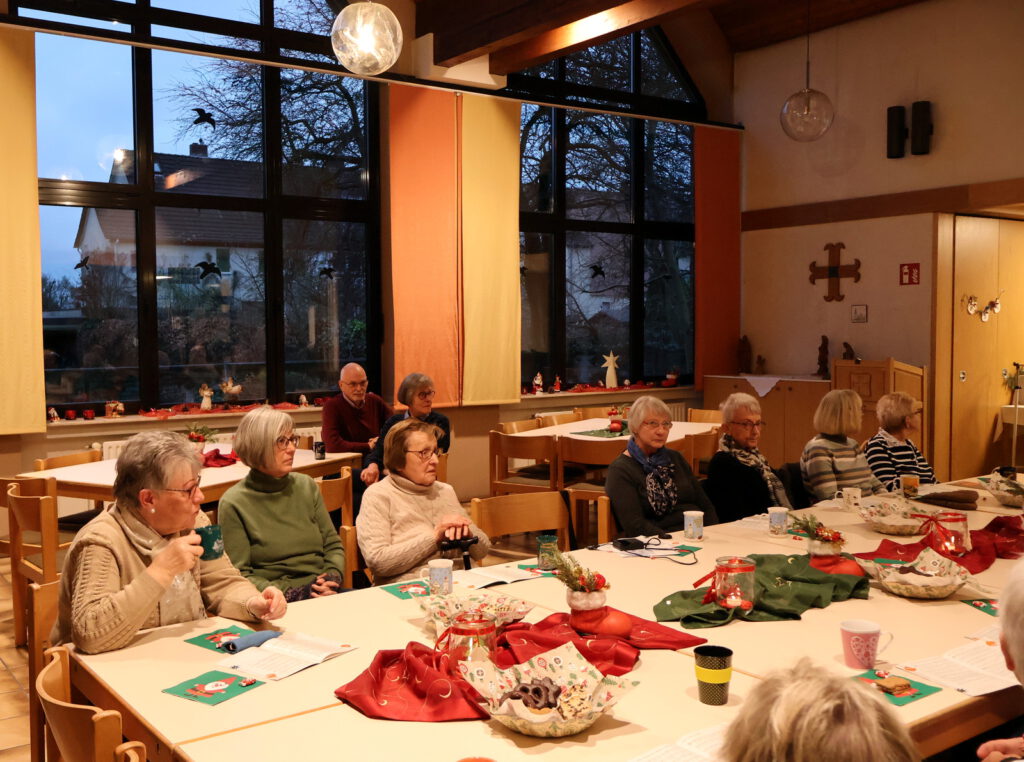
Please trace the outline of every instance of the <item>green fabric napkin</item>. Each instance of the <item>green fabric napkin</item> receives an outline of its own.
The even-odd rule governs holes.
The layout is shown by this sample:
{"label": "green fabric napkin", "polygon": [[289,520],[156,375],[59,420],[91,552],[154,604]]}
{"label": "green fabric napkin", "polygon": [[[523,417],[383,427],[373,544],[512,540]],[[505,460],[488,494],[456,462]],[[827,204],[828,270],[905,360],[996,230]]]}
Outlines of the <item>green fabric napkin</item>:
{"label": "green fabric napkin", "polygon": [[736,618],[757,622],[800,619],[803,612],[812,607],[824,608],[832,602],[855,598],[868,599],[869,578],[842,574],[828,574],[809,566],[809,555],[768,555],[754,554],[749,557],[755,562],[756,604],[751,610],[727,609],[713,603],[702,603],[708,588],[679,591],[662,600],[653,607],[656,621],[678,620],[685,628],[704,628],[724,625]]}

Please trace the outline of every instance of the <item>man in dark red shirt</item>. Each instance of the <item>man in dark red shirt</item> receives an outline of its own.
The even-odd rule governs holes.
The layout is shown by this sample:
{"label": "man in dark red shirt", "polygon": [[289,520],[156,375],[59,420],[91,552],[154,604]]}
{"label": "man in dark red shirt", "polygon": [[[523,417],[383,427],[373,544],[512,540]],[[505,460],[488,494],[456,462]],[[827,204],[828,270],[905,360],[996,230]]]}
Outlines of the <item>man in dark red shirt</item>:
{"label": "man in dark red shirt", "polygon": [[[367,376],[364,369],[356,363],[349,363],[341,369],[339,384],[340,394],[328,400],[322,409],[322,435],[328,452],[349,452],[368,453],[375,442],[384,421],[394,413],[379,395],[368,392]],[[357,480],[359,475],[352,474]]]}

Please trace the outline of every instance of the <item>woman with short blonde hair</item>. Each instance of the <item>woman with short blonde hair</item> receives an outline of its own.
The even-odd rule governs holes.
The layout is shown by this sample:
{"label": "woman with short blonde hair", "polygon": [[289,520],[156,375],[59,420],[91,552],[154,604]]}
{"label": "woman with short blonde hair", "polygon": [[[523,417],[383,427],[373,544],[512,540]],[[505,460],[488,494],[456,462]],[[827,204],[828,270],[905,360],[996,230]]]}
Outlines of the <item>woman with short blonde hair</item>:
{"label": "woman with short blonde hair", "polygon": [[831,499],[842,488],[860,488],[862,493],[875,494],[886,492],[885,488],[872,472],[863,453],[858,451],[858,443],[850,435],[859,432],[862,416],[862,400],[855,391],[848,389],[836,389],[827,393],[820,402],[813,418],[814,426],[820,433],[808,442],[801,456],[800,465],[805,487],[816,501]]}
{"label": "woman with short blonde hair", "polygon": [[900,488],[900,478],[905,475],[918,477],[921,484],[936,484],[934,472],[910,437],[921,432],[923,405],[910,395],[903,392],[893,392],[880,398],[876,406],[876,411],[880,426],[879,431],[865,444],[865,455],[874,474],[890,492]]}
{"label": "woman with short blonde hair", "polygon": [[904,725],[874,689],[846,676],[831,673],[804,657],[792,668],[769,673],[750,693],[739,712],[727,729],[721,755],[724,762],[819,762],[826,759],[830,762],[918,762],[921,756]]}
{"label": "woman with short blonde hair", "polygon": [[226,552],[240,572],[261,590],[272,586],[281,590],[289,602],[330,595],[340,591],[344,569],[344,549],[325,508],[319,488],[308,475],[291,472],[298,438],[294,433],[292,416],[268,406],[262,406],[247,413],[237,427],[233,445],[240,458],[251,469],[246,478],[226,491],[219,504],[219,516]]}

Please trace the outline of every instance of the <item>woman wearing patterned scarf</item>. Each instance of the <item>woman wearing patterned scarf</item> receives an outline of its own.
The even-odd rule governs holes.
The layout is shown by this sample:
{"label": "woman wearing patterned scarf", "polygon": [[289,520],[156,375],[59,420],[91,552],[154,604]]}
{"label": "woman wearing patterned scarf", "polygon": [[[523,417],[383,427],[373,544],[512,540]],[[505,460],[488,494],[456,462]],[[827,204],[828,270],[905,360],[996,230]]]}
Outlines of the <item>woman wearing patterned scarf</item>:
{"label": "woman wearing patterned scarf", "polygon": [[689,510],[703,511],[705,525],[719,523],[715,507],[704,493],[686,461],[679,452],[665,447],[671,428],[671,415],[665,403],[652,396],[642,396],[629,408],[628,423],[631,434],[626,451],[610,465],[604,488],[611,499],[614,516],[623,536],[657,535],[661,533],[678,531],[683,528],[683,512]]}
{"label": "woman wearing patterned scarf", "polygon": [[728,397],[722,405],[723,432],[718,451],[711,459],[705,489],[716,506],[722,521],[734,521],[747,516],[764,513],[769,506],[791,507],[784,485],[757,447],[764,424],[758,400],[749,394],[735,393]]}

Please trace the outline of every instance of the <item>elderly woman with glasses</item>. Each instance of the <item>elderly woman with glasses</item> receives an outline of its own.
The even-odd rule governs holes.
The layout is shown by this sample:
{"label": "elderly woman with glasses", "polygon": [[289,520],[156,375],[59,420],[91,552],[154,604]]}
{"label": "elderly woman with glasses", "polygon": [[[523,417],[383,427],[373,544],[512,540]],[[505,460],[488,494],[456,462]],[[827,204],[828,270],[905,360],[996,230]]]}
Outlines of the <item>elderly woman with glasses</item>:
{"label": "elderly woman with glasses", "polygon": [[238,425],[233,448],[250,470],[246,478],[228,489],[222,497],[218,508],[226,552],[239,571],[259,589],[275,588],[281,590],[289,602],[334,594],[340,591],[345,562],[344,550],[325,508],[318,486],[309,476],[291,472],[298,437],[294,435],[292,418],[287,414],[264,405],[247,413]]}
{"label": "elderly woman with glasses", "polygon": [[384,438],[384,463],[390,473],[387,477],[369,487],[364,495],[361,512],[356,520],[359,547],[377,585],[417,578],[421,567],[429,561],[458,551],[442,551],[441,542],[476,536],[479,541],[469,547],[471,557],[480,561],[489,552],[490,542],[486,534],[472,523],[451,486],[437,481],[436,470],[439,451],[438,441],[443,432],[432,424],[411,417],[393,426]]}
{"label": "elderly woman with glasses", "polygon": [[54,645],[73,642],[77,649],[89,654],[125,647],[139,630],[205,618],[207,613],[245,621],[280,618],[286,611],[286,602],[279,591],[260,591],[238,573],[226,556],[210,561],[200,560],[203,551],[195,528],[209,526],[209,519],[198,509],[204,497],[199,485],[200,463],[192,445],[180,434],[164,431],[140,433],[130,439],[117,459],[113,506],[89,522],[78,533],[66,557],[62,573],[58,620],[50,637]]}
{"label": "elderly woman with glasses", "polygon": [[753,515],[764,513],[771,506],[791,507],[791,503],[779,475],[773,470],[757,446],[764,425],[758,400],[749,394],[733,393],[722,404],[722,434],[719,444],[719,450],[710,460],[705,490],[716,507],[720,519],[725,523]]}
{"label": "elderly woman with glasses", "polygon": [[407,406],[407,410],[391,416],[384,423],[373,448],[364,458],[360,479],[369,486],[378,480],[385,465],[384,450],[384,441],[390,429],[401,421],[411,418],[420,420],[438,427],[442,430],[438,440],[438,446],[441,453],[448,452],[450,445],[450,421],[445,415],[432,410],[435,388],[430,376],[420,373],[411,373],[404,378],[399,387],[397,394],[398,402]]}
{"label": "elderly woman with glasses", "polygon": [[659,399],[652,396],[641,396],[629,407],[628,422],[631,434],[626,451],[610,464],[604,487],[610,498],[614,515],[623,536],[654,536],[683,529],[685,511],[696,510],[703,512],[705,524],[716,524],[719,520],[715,507],[705,494],[686,461],[679,452],[666,447],[672,423],[669,408]]}
{"label": "elderly woman with glasses", "polygon": [[850,436],[860,431],[862,416],[862,400],[855,391],[848,389],[834,389],[826,394],[820,401],[813,418],[813,425],[820,432],[806,444],[800,459],[800,467],[805,487],[816,501],[831,499],[842,488],[860,488],[863,494],[875,494],[886,492],[885,488],[872,472],[864,455],[858,449],[858,443]]}
{"label": "elderly woman with glasses", "polygon": [[936,480],[933,470],[909,437],[921,433],[923,404],[902,391],[883,395],[876,404],[876,412],[880,426],[879,432],[865,443],[865,454],[872,471],[887,490],[894,491],[900,487],[900,477],[904,475],[918,476],[921,484],[934,484]]}

